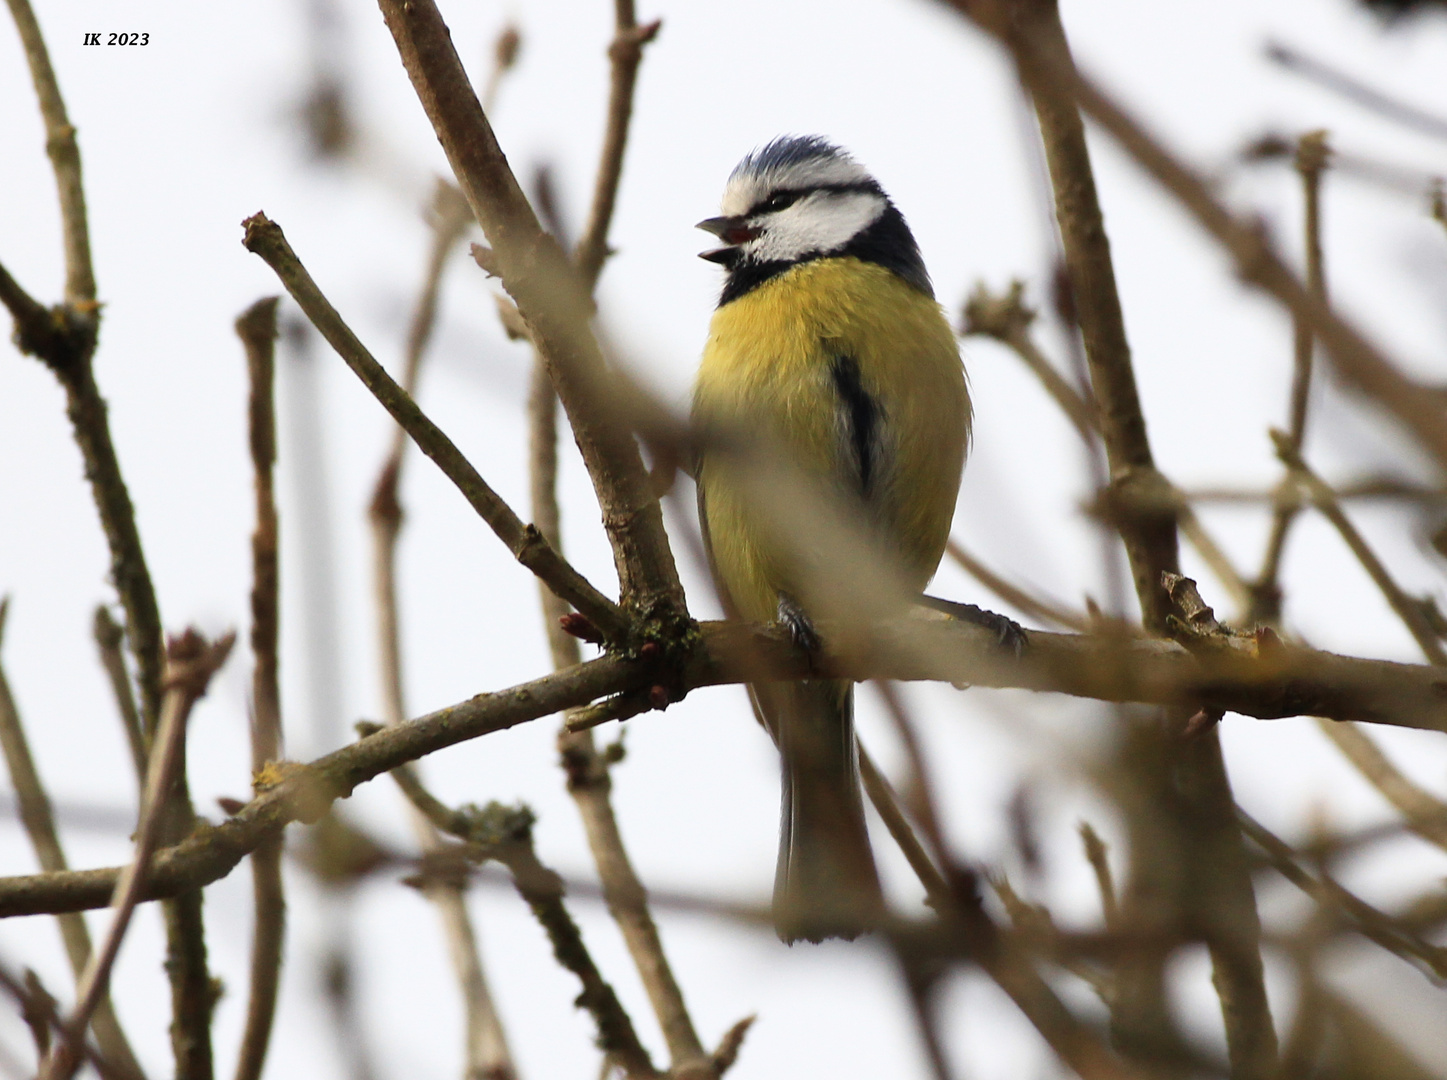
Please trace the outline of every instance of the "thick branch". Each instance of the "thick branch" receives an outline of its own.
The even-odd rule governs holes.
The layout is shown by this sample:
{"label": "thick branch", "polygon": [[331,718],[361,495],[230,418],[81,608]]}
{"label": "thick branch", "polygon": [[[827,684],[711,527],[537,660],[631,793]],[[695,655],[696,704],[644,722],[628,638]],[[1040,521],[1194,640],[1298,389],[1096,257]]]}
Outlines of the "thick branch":
{"label": "thick branch", "polygon": [[[1173,852],[1185,872],[1179,874],[1145,848],[1151,840],[1143,831],[1133,841],[1135,870],[1130,895],[1138,914],[1172,923],[1188,917],[1210,928],[1208,939],[1235,1080],[1264,1080],[1275,1072],[1276,1046],[1260,956],[1260,929],[1253,888],[1232,809],[1234,801],[1215,730],[1208,730],[1187,744],[1151,746],[1137,779],[1164,824],[1156,841]],[[1058,80],[1037,77],[1036,66],[1073,73],[1074,65],[1055,0],[1015,0],[1005,5],[1011,19],[992,26],[1014,53],[1021,81],[1033,97],[1051,176],[1074,309],[1087,356],[1114,491],[1153,490],[1167,484],[1155,468],[1135,380],[1109,248],[1077,102]],[[1175,515],[1141,509],[1115,521],[1127,550],[1145,628],[1162,634],[1171,605],[1161,585],[1163,575],[1179,571]],[[1160,966],[1154,959],[1122,970],[1114,1016],[1119,1034],[1142,1047],[1160,1046],[1165,1031]]]}
{"label": "thick branch", "polygon": [[555,241],[543,232],[505,158],[462,67],[447,28],[432,0],[379,0],[404,65],[461,186],[493,248],[497,270],[529,328],[530,335],[551,374],[598,495],[604,524],[612,543],[624,604],[671,618],[686,618],[686,607],[662,521],[661,510],[632,435],[611,406],[611,382],[600,350],[587,324],[593,310],[586,290]]}
{"label": "thick branch", "polygon": [[[1029,631],[1029,646],[1019,659],[1001,651],[992,632],[941,618],[902,618],[875,625],[868,648],[858,648],[858,626],[851,626],[848,656],[829,650],[830,624],[819,626],[826,648],[817,656],[804,656],[780,627],[709,622],[701,625],[702,647],[682,676],[687,688],[772,679],[829,678],[920,680],[1053,691],[1102,700],[1181,705],[1189,703],[1266,719],[1306,714],[1447,732],[1447,675],[1431,667],[1348,657],[1250,638],[1224,638],[1217,649],[1192,653],[1175,642],[1158,639],[1131,640]],[[331,802],[385,771],[458,743],[612,695],[652,685],[659,673],[646,662],[603,657],[507,690],[484,694],[378,733],[308,764],[279,765],[265,790],[229,821],[157,854],[144,896],[150,900],[207,884],[224,876],[264,838],[293,820],[315,820]],[[115,880],[114,869],[0,878],[0,917],[105,907]]]}

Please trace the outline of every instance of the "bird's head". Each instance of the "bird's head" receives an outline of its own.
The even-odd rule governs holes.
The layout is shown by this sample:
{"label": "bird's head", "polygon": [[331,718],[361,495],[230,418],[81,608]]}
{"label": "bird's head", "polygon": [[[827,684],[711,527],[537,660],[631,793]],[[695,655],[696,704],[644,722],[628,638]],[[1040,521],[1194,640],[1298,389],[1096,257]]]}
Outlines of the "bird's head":
{"label": "bird's head", "polygon": [[[852,255],[886,266],[926,293],[931,291],[917,246],[905,222],[877,181],[845,151],[817,136],[787,136],[776,139],[745,157],[732,171],[721,202],[722,214],[697,224],[720,239],[722,246],[701,253],[700,257],[726,267],[736,283],[751,287],[799,262],[835,255]],[[739,289],[726,286],[725,297]]]}

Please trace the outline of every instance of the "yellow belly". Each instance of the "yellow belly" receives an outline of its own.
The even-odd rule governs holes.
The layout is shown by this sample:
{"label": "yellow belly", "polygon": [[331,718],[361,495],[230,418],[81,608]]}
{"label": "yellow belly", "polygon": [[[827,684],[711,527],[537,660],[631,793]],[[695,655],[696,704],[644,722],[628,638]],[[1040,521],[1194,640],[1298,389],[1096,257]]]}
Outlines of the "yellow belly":
{"label": "yellow belly", "polygon": [[[805,476],[840,490],[857,483],[844,412],[831,370],[838,357],[853,358],[864,390],[880,407],[877,478],[865,495],[869,516],[899,557],[899,566],[913,588],[922,589],[934,573],[948,537],[969,436],[970,404],[955,338],[938,304],[881,267],[851,258],[829,258],[801,264],[715,311],[695,386],[694,417],[702,427],[759,437],[782,451]],[[736,617],[758,620],[774,619],[779,590],[788,590],[783,558],[771,551],[762,525],[736,481],[705,455],[698,467],[700,503],[716,579]]]}

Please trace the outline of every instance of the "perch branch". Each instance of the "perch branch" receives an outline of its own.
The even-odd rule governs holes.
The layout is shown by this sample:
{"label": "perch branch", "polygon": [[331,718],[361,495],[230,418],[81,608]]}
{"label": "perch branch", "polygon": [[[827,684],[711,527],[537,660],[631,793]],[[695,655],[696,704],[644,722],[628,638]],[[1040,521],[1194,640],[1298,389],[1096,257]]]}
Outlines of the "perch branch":
{"label": "perch branch", "polygon": [[[1266,719],[1307,714],[1446,732],[1447,675],[1433,667],[1346,657],[1283,643],[1273,637],[1222,637],[1192,651],[1173,641],[1029,632],[1029,646],[1019,659],[1003,656],[993,633],[947,618],[892,619],[873,626],[867,649],[853,647],[859,627],[850,624],[851,648],[835,653],[829,647],[831,624],[819,625],[824,651],[806,658],[779,626],[703,623],[701,647],[682,674],[684,688],[776,679],[824,678],[930,680],[1057,692],[1100,700],[1211,708]],[[267,835],[294,820],[315,820],[331,802],[381,773],[450,746],[611,695],[651,685],[658,675],[647,663],[605,656],[506,690],[483,694],[380,732],[308,764],[284,763],[256,797],[227,821],[157,854],[142,898],[157,899],[222,878]],[[0,917],[82,910],[106,906],[118,871],[102,869],[0,878]]]}

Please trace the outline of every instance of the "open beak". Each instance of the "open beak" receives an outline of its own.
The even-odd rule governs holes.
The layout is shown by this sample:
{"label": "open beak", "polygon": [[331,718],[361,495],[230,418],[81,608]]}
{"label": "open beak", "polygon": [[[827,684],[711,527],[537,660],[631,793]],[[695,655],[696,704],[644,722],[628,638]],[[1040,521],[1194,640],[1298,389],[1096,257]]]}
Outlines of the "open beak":
{"label": "open beak", "polygon": [[737,246],[758,237],[760,230],[748,226],[744,218],[735,216],[721,216],[706,219],[698,223],[696,227],[716,236],[724,242],[725,246],[700,253],[700,258],[729,267],[738,257]]}

